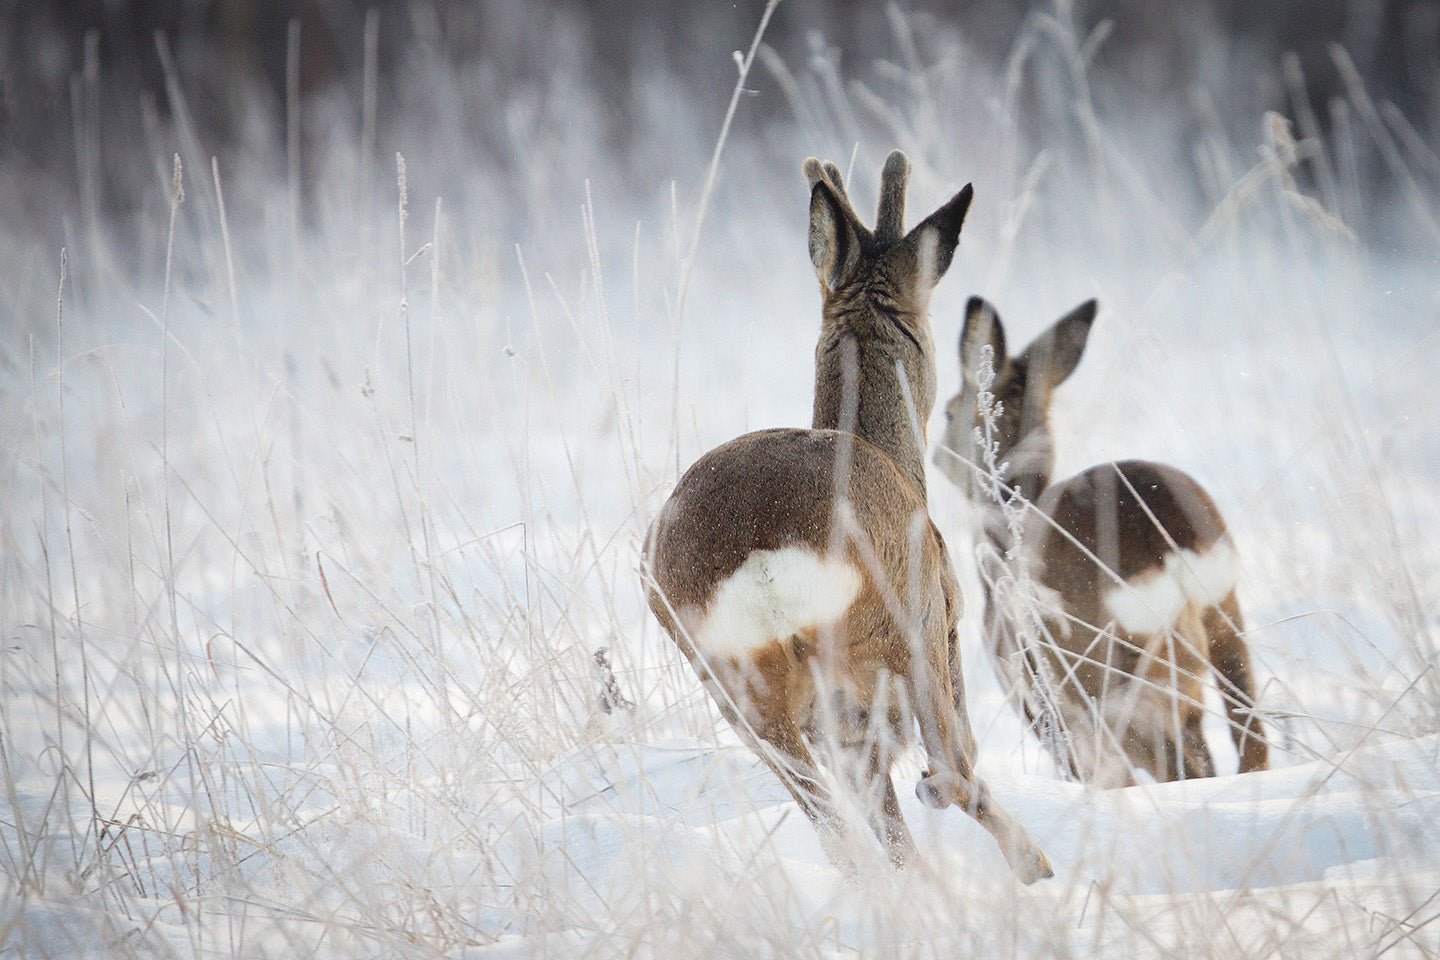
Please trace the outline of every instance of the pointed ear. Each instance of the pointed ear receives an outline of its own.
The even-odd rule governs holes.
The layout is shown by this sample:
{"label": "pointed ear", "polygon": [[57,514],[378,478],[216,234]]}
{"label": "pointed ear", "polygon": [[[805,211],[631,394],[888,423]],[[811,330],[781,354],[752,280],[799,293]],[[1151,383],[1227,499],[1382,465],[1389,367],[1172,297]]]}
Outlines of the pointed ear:
{"label": "pointed ear", "polygon": [[972,296],[966,304],[965,317],[959,340],[959,357],[962,376],[966,383],[974,384],[984,346],[991,346],[993,350],[993,372],[998,376],[1008,363],[1003,325],[994,307],[981,297]]}
{"label": "pointed ear", "polygon": [[1030,381],[1053,389],[1072,374],[1082,356],[1098,307],[1097,300],[1091,299],[1080,305],[1058,321],[1027,348],[1022,356]]}
{"label": "pointed ear", "polygon": [[812,261],[821,284],[831,293],[851,278],[860,260],[861,237],[846,206],[837,196],[827,179],[819,178],[812,186],[808,243]]}
{"label": "pointed ear", "polygon": [[824,178],[826,175],[822,162],[818,159],[812,156],[806,158],[802,164],[802,171],[806,179],[809,186],[813,189],[815,183]]}
{"label": "pointed ear", "polygon": [[913,249],[921,270],[927,273],[930,287],[938,282],[950,265],[973,194],[972,185],[968,184],[949,201],[916,226],[902,241]]}
{"label": "pointed ear", "polygon": [[802,164],[802,171],[811,187],[820,179],[828,179],[833,187],[840,193],[844,193],[844,178],[837,164],[829,161],[822,161],[812,156],[806,158]]}

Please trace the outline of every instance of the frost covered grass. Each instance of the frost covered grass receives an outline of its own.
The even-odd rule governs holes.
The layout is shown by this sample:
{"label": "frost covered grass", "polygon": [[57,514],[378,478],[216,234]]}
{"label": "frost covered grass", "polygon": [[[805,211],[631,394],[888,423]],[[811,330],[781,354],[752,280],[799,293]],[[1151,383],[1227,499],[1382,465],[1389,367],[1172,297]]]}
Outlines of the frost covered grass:
{"label": "frost covered grass", "polygon": [[[793,117],[761,125],[740,102],[702,226],[708,154],[722,117],[673,110],[660,79],[644,90],[654,114],[629,156],[607,149],[594,96],[570,69],[474,119],[475,75],[417,59],[416,121],[378,144],[369,99],[303,104],[314,155],[275,169],[263,148],[215,161],[180,123],[136,137],[157,165],[151,205],[123,223],[66,208],[66,260],[8,232],[0,366],[0,785],[0,950],[22,956],[1397,956],[1440,955],[1440,679],[1435,668],[1440,622],[1440,433],[1434,422],[1439,294],[1432,131],[1410,135],[1357,84],[1310,130],[1242,116],[1249,139],[1128,106],[1127,91],[1089,87],[1086,43],[1057,18],[1032,20],[1004,71],[988,72],[943,25],[897,18],[886,61],[860,85],[821,54],[804,65],[761,51]],[[832,870],[789,796],[727,729],[643,606],[636,552],[651,512],[695,455],[749,428],[808,422],[818,301],[805,251],[804,155],[815,153],[870,172],[893,145],[910,153],[917,210],[973,179],[977,201],[933,310],[943,396],[957,380],[953,345],[965,296],[980,292],[1006,305],[1022,339],[1068,304],[1097,295],[1103,306],[1085,363],[1057,400],[1060,475],[1107,458],[1150,456],[1183,466],[1217,496],[1243,556],[1242,589],[1277,768],[1267,773],[1100,793],[1061,780],[1005,702],[980,649],[968,516],[943,480],[930,497],[966,584],[966,679],[983,775],[1056,862],[1056,879],[1020,889],[984,833],[959,811],[929,812],[910,796],[914,757],[895,776],[926,862],[900,875],[876,862],[853,887]],[[1210,741],[1222,770],[1235,768],[1216,699]],[[1381,247],[1360,239],[1379,221],[1403,239]]]}

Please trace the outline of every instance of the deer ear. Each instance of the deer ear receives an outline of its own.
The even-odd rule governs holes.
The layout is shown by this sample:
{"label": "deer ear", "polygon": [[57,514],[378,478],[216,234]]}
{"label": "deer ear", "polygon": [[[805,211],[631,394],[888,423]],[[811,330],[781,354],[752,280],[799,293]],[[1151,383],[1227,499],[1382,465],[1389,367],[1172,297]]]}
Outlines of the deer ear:
{"label": "deer ear", "polygon": [[1082,356],[1098,307],[1097,301],[1092,299],[1083,303],[1058,321],[1027,348],[1023,355],[1028,375],[1033,383],[1041,383],[1051,390],[1068,378],[1073,372]]}
{"label": "deer ear", "polygon": [[950,266],[973,195],[972,185],[967,184],[949,201],[916,226],[902,242],[912,248],[920,270],[927,276],[930,287],[935,285]]}
{"label": "deer ear", "polygon": [[973,296],[967,302],[964,321],[959,340],[959,357],[962,375],[965,382],[974,384],[981,361],[982,349],[989,345],[994,352],[991,360],[993,372],[999,375],[1008,363],[1003,325],[994,307],[981,297]]}
{"label": "deer ear", "polygon": [[802,164],[802,171],[809,185],[813,190],[814,184],[826,176],[824,166],[820,160],[812,156],[806,158]]}
{"label": "deer ear", "polygon": [[848,211],[826,179],[822,177],[815,180],[812,185],[808,242],[811,259],[821,284],[832,293],[852,276],[860,260],[860,236]]}

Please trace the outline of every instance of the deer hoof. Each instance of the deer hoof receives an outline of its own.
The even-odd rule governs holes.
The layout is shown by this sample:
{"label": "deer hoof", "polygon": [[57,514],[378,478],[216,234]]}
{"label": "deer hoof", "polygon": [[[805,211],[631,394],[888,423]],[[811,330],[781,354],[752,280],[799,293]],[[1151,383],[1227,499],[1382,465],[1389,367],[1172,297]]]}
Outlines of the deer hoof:
{"label": "deer hoof", "polygon": [[916,794],[919,800],[928,807],[935,809],[942,809],[950,805],[950,800],[940,788],[939,779],[927,771],[923,773],[916,786]]}
{"label": "deer hoof", "polygon": [[1027,885],[1032,884],[1040,880],[1052,878],[1054,874],[1053,868],[1047,856],[1041,850],[1033,847],[1023,853],[1018,862],[1013,865],[1016,875],[1021,882]]}

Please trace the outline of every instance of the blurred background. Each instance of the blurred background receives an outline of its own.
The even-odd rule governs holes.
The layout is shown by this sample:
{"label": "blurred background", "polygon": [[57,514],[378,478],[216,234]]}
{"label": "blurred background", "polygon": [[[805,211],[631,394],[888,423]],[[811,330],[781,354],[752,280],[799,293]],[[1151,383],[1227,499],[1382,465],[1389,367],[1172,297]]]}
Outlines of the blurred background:
{"label": "blurred background", "polygon": [[[49,247],[61,241],[53,200],[63,197],[109,217],[130,212],[154,184],[154,157],[174,152],[183,137],[222,161],[240,149],[270,149],[278,166],[292,149],[312,171],[317,145],[364,108],[367,57],[373,68],[373,144],[399,145],[434,111],[450,107],[464,116],[442,119],[471,136],[488,161],[513,166],[525,140],[495,134],[496,120],[521,101],[558,111],[556,75],[580,78],[577,89],[598,94],[590,119],[596,148],[622,157],[639,179],[672,178],[684,155],[655,157],[654,127],[684,112],[687,127],[708,133],[718,127],[736,72],[729,51],[746,48],[763,8],[763,1],[680,3],[660,0],[234,0],[3,0],[0,4],[0,203],[11,231],[24,222]],[[1176,138],[1198,139],[1208,125],[1251,139],[1259,112],[1312,113],[1320,130],[1329,130],[1347,88],[1340,48],[1377,105],[1394,110],[1418,130],[1434,130],[1440,112],[1440,0],[1203,0],[1181,4],[1130,0],[1027,3],[995,0],[887,4],[857,0],[784,0],[766,32],[765,43],[787,64],[827,59],[847,78],[873,79],[880,61],[905,62],[896,16],[921,25],[919,44],[933,33],[961,37],[971,71],[1001,75],[1032,18],[1049,11],[1095,41],[1089,76],[1096,86],[1123,90],[1127,109],[1169,111],[1178,119]],[[756,69],[748,82],[743,114],[755,123],[791,121],[793,112],[773,73]],[[261,132],[286,129],[288,96],[310,113],[341,103],[322,123],[297,124],[297,143]],[[443,105],[435,96],[437,68],[456,80],[455,97]],[[1387,168],[1362,160],[1363,173],[1373,189],[1386,190]],[[1024,113],[1032,125],[1067,122],[1041,110]],[[1058,63],[1048,78],[1062,87],[1075,79]],[[1044,68],[1024,75],[1026,86],[1046,83]],[[1040,92],[1033,103],[1065,102]]]}

